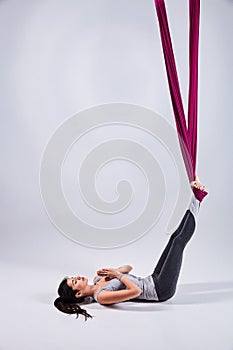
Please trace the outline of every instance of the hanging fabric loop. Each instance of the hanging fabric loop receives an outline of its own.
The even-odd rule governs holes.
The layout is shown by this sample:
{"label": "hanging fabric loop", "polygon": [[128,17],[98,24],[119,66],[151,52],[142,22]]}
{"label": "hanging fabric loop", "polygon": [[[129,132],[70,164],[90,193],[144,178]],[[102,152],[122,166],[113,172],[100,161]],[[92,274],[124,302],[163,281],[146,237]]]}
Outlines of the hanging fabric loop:
{"label": "hanging fabric loop", "polygon": [[[190,182],[194,180],[196,175],[197,136],[197,120],[198,98],[198,54],[199,32],[200,10],[200,0],[189,0],[189,18],[190,22],[189,35],[189,84],[188,107],[188,127],[187,127],[180,89],[174,54],[173,51],[167,16],[165,4],[164,0],[154,0],[158,19],[162,44],[168,81],[171,98],[178,136],[182,154],[188,176]],[[201,201],[208,193],[196,188],[192,188],[196,197]]]}

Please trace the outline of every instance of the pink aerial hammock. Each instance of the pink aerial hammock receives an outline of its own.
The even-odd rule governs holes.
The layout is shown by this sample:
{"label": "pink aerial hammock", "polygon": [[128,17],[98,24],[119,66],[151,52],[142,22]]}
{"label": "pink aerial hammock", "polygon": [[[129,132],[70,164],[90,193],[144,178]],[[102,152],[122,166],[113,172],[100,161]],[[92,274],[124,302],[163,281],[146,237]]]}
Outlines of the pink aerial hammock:
{"label": "pink aerial hammock", "polygon": [[[165,62],[170,92],[179,140],[182,154],[190,183],[195,180],[196,174],[197,133],[197,117],[198,87],[198,52],[199,30],[200,6],[200,0],[189,0],[189,14],[190,18],[189,39],[189,85],[188,108],[188,127],[187,127],[178,78],[175,61],[169,29],[165,5],[164,0],[154,0],[156,8],[159,24]],[[197,199],[201,202],[208,192],[193,187],[193,191]]]}

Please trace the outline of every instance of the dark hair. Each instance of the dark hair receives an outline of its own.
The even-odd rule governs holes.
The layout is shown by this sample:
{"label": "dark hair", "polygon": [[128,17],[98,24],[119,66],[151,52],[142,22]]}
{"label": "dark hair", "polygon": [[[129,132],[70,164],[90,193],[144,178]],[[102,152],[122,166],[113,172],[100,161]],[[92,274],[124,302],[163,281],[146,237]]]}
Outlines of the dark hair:
{"label": "dark hair", "polygon": [[86,310],[81,308],[78,304],[83,302],[87,299],[85,297],[77,298],[75,297],[76,291],[73,291],[72,288],[67,285],[67,278],[66,278],[64,279],[63,279],[58,288],[58,292],[59,296],[54,302],[54,306],[60,311],[64,313],[71,314],[76,314],[76,315],[78,319],[79,314],[82,314],[85,318],[85,322],[89,318],[94,317],[89,314],[88,314]]}

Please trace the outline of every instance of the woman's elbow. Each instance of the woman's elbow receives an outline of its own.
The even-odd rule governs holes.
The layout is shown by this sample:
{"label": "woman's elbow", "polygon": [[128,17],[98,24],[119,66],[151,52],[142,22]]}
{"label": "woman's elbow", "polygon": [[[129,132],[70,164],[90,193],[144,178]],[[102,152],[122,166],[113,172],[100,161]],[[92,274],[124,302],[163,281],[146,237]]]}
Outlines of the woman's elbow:
{"label": "woman's elbow", "polygon": [[136,297],[140,295],[141,295],[142,291],[142,289],[141,288],[137,288],[135,292],[135,297]]}

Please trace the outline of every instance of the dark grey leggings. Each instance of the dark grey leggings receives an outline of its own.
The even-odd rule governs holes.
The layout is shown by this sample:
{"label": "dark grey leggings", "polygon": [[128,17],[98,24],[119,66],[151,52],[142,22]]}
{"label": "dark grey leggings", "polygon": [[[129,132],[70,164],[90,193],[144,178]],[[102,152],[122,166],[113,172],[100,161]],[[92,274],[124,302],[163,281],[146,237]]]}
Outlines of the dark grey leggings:
{"label": "dark grey leggings", "polygon": [[191,238],[195,230],[195,220],[193,214],[188,210],[187,210],[179,226],[175,232],[171,236],[168,243],[163,252],[152,274],[159,300],[159,301],[163,301],[167,300],[172,297],[175,293],[178,279],[181,267],[183,254],[184,249],[188,242]]}

